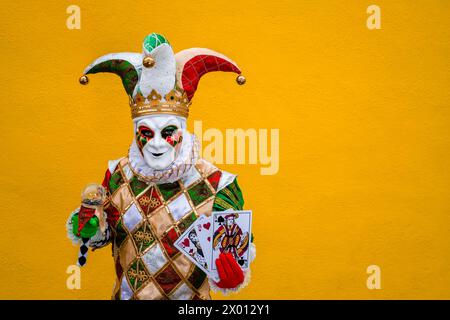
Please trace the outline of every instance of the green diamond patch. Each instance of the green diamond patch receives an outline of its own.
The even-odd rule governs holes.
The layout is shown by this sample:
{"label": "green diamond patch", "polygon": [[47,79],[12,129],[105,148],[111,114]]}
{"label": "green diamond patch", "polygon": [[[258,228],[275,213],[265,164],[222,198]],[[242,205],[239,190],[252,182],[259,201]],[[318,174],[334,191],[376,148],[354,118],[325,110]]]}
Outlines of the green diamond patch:
{"label": "green diamond patch", "polygon": [[189,188],[188,191],[190,197],[195,206],[199,205],[201,203],[214,194],[212,192],[209,188],[206,183],[202,180],[201,182]]}

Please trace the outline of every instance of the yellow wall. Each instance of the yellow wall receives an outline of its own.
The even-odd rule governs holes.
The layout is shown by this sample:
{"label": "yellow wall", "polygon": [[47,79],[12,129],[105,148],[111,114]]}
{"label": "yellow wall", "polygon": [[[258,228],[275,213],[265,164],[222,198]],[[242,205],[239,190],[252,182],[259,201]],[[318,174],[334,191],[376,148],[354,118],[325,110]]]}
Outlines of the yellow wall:
{"label": "yellow wall", "polygon": [[[247,207],[254,210],[254,232],[259,254],[254,262],[251,286],[232,298],[284,298],[289,299],[450,298],[450,210],[449,131],[450,119],[450,1],[375,1],[381,7],[382,30],[367,30],[366,9],[371,1],[220,1],[7,1],[0,10],[0,45],[2,64],[0,112],[1,174],[0,298],[108,299],[112,290],[114,274],[109,248],[92,253],[82,276],[82,290],[69,291],[66,287],[66,268],[75,261],[78,249],[66,241],[64,223],[69,212],[78,205],[82,186],[93,181],[100,182],[108,161],[125,155],[132,137],[127,98],[118,79],[112,75],[93,75],[89,86],[80,86],[77,80],[85,66],[98,56],[110,52],[139,51],[145,34],[156,32],[166,35],[176,51],[195,46],[208,47],[227,54],[240,64],[248,80],[244,87],[237,86],[232,75],[216,73],[202,79],[188,120],[192,129],[193,120],[203,120],[203,128],[278,128],[280,132],[280,169],[277,175],[261,176],[258,165],[221,165],[223,169],[239,174]],[[366,267],[372,264],[381,266],[382,290],[368,290],[366,286]],[[66,9],[71,3],[81,7],[81,30],[66,29]]]}

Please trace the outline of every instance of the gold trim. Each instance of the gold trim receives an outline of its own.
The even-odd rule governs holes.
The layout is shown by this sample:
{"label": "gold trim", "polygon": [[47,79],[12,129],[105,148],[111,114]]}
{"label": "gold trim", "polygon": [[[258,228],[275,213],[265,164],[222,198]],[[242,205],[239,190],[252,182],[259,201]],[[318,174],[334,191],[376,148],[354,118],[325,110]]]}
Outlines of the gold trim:
{"label": "gold trim", "polygon": [[223,191],[234,204],[234,205],[238,206],[239,204],[239,202],[235,195],[228,189],[225,187],[220,191]]}
{"label": "gold trim", "polygon": [[130,99],[131,115],[133,119],[142,116],[156,114],[171,114],[181,116],[187,118],[189,114],[189,107],[190,103],[185,92],[181,92],[175,89],[172,90],[164,96],[165,101],[162,101],[162,96],[153,89],[149,95],[145,98],[139,91],[134,99]]}
{"label": "gold trim", "polygon": [[178,106],[166,104],[161,104],[153,107],[149,105],[145,104],[146,105],[135,105],[131,106],[131,115],[133,119],[138,117],[155,114],[169,114],[181,116],[187,118],[189,113],[188,105],[182,105]]}
{"label": "gold trim", "polygon": [[214,202],[226,209],[232,209],[236,210],[233,206],[224,200],[219,197],[216,197],[214,200]]}

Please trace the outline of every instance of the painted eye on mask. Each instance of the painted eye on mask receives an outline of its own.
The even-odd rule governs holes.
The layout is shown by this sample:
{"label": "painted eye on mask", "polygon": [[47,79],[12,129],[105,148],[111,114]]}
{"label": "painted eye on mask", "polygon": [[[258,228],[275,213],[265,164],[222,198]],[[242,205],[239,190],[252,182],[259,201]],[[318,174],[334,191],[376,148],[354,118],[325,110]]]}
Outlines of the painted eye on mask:
{"label": "painted eye on mask", "polygon": [[175,147],[176,145],[182,141],[182,137],[181,132],[177,127],[173,125],[170,125],[166,127],[161,131],[161,137],[167,141],[171,146]]}
{"label": "painted eye on mask", "polygon": [[145,145],[154,137],[154,131],[149,128],[145,126],[140,126],[136,134],[137,142],[140,149],[142,150]]}
{"label": "painted eye on mask", "polygon": [[144,129],[142,129],[141,132],[141,134],[145,137],[150,139],[153,138],[154,134],[152,130]]}
{"label": "painted eye on mask", "polygon": [[179,129],[176,126],[172,125],[171,125],[166,127],[161,131],[161,135],[163,139],[165,139],[170,136],[172,136],[175,131]]}

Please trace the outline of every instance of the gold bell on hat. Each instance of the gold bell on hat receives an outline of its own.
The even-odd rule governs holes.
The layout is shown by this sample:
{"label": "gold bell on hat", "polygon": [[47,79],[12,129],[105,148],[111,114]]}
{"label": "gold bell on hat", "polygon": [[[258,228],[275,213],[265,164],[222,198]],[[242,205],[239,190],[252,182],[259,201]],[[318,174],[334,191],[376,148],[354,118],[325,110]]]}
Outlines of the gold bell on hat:
{"label": "gold bell on hat", "polygon": [[148,56],[144,58],[142,63],[144,67],[148,68],[152,68],[155,65],[155,61],[152,57]]}
{"label": "gold bell on hat", "polygon": [[89,78],[85,75],[81,76],[79,79],[79,83],[83,85],[84,85],[88,84],[89,80]]}
{"label": "gold bell on hat", "polygon": [[246,83],[246,79],[243,75],[239,75],[236,79],[236,82],[240,85],[242,85]]}

